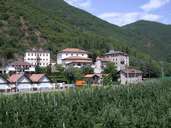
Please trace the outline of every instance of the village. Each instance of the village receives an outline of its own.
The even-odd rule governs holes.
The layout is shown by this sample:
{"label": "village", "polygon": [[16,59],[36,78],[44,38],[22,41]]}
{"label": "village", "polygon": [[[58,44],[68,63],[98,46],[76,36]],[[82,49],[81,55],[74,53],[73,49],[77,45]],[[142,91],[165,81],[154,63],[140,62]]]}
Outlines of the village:
{"label": "village", "polygon": [[[136,69],[130,66],[129,61],[129,54],[119,51],[111,50],[101,56],[97,56],[96,60],[93,63],[93,59],[89,57],[89,52],[78,48],[66,48],[58,52],[56,56],[56,62],[51,61],[51,55],[49,51],[41,48],[33,48],[26,51],[24,56],[22,60],[18,60],[14,62],[10,63],[5,66],[3,71],[1,71],[0,82],[0,92],[17,92],[40,91],[49,90],[62,89],[80,87],[88,85],[97,86],[103,86],[103,82],[104,78],[109,75],[103,72],[107,65],[109,63],[113,64],[116,68],[117,73],[119,77],[117,80],[120,85],[125,85],[141,83],[143,80],[143,75],[142,71]],[[72,83],[68,83],[65,81],[54,81],[49,78],[46,73],[36,73],[36,67],[40,67],[45,68],[49,66],[53,69],[57,65],[61,65],[64,69],[73,68],[81,68],[85,66],[91,67],[93,69],[93,73],[85,74],[83,79],[78,79]]]}

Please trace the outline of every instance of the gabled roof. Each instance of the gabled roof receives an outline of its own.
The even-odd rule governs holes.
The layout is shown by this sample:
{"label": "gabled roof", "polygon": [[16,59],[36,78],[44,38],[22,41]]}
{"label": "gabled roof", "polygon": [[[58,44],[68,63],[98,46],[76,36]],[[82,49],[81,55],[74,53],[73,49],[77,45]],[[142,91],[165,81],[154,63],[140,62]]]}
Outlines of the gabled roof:
{"label": "gabled roof", "polygon": [[66,48],[61,51],[59,52],[71,52],[84,53],[89,53],[87,51],[77,48]]}
{"label": "gabled roof", "polygon": [[108,74],[102,74],[98,73],[100,74],[96,73],[98,74],[87,74],[83,77],[87,78],[91,78],[95,76],[101,77],[106,76],[108,76]]}
{"label": "gabled roof", "polygon": [[[12,83],[16,83],[18,80],[24,76],[24,74],[15,74],[11,75],[8,79],[8,81]],[[26,78],[27,78],[27,77],[26,76]]]}
{"label": "gabled roof", "polygon": [[91,78],[95,76],[101,77],[99,76],[101,75],[95,74],[88,74],[83,77],[87,78]]}
{"label": "gabled roof", "polygon": [[[2,79],[7,83],[9,83],[9,81],[5,78],[2,76],[0,76],[1,80]],[[0,84],[2,84],[1,82]]]}
{"label": "gabled roof", "polygon": [[38,82],[45,76],[47,75],[44,74],[33,74],[29,77],[32,82]]}

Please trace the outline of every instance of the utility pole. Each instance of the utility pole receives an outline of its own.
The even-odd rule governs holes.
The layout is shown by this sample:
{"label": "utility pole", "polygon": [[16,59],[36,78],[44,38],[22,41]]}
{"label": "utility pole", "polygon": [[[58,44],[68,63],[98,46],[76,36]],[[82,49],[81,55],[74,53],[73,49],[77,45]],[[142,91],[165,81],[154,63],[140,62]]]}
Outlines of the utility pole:
{"label": "utility pole", "polygon": [[164,70],[163,61],[160,61],[161,69],[161,78],[163,79],[165,75]]}

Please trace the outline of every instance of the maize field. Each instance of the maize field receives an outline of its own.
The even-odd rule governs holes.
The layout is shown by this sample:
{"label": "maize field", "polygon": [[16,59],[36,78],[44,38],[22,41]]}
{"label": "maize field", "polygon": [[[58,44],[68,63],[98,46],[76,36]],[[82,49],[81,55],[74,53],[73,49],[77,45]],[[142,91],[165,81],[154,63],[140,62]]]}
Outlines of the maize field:
{"label": "maize field", "polygon": [[155,82],[150,82],[145,84],[135,85],[125,87],[123,86],[114,88],[110,86],[97,88],[86,87],[81,89],[69,90],[62,92],[43,93],[29,94],[3,95],[5,94],[0,95],[0,128],[171,128],[171,80],[159,80]]}

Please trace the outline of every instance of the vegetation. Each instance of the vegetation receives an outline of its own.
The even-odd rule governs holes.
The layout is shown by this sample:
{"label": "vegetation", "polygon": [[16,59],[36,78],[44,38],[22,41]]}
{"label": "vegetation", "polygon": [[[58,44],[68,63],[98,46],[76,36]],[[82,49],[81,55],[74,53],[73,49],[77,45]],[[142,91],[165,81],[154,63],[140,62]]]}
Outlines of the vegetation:
{"label": "vegetation", "polygon": [[164,81],[149,82],[144,85],[138,85],[126,87],[120,87],[90,88],[92,87],[79,90],[69,90],[65,92],[44,93],[32,94],[17,94],[12,96],[8,95],[0,95],[0,127],[3,128],[42,128],[167,128],[171,127],[171,88],[171,80],[162,80]]}
{"label": "vegetation", "polygon": [[[123,51],[128,53],[131,57],[131,63],[135,66],[140,67],[143,71],[147,70],[144,65],[149,65],[149,57],[153,64],[148,71],[144,73],[146,77],[147,76],[160,76],[160,60],[163,60],[165,69],[168,68],[166,75],[171,75],[171,70],[170,57],[170,26],[159,24],[152,26],[156,23],[152,23],[146,22],[146,24],[135,24],[135,26],[141,26],[139,27],[134,27],[134,25],[130,25],[122,28],[108,23],[99,19],[96,17],[88,13],[73,7],[67,4],[62,0],[1,0],[0,3],[0,55],[2,56],[0,60],[0,65],[3,65],[12,59],[17,58],[21,58],[25,50],[32,47],[40,47],[48,49],[55,55],[60,49],[67,47],[75,47],[82,48],[91,52],[91,56],[94,60],[96,56],[101,55],[106,52],[110,49],[115,49]],[[141,28],[147,28],[142,31]],[[164,39],[166,43],[162,43]],[[151,26],[149,31],[149,26]],[[157,30],[153,28],[158,28]],[[53,55],[52,57],[56,59]]]}

